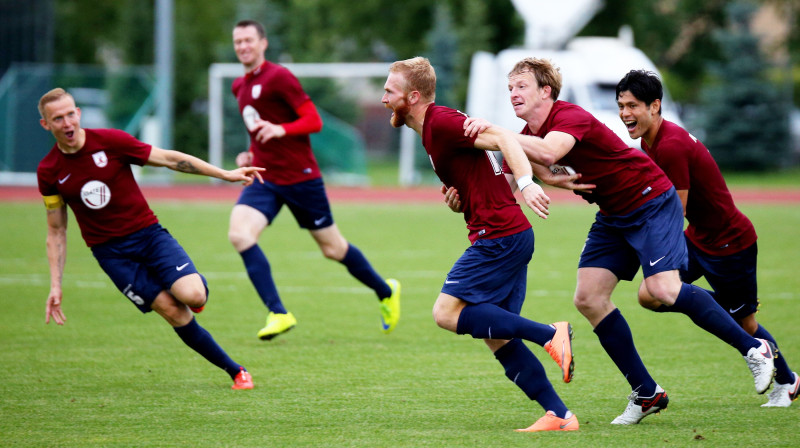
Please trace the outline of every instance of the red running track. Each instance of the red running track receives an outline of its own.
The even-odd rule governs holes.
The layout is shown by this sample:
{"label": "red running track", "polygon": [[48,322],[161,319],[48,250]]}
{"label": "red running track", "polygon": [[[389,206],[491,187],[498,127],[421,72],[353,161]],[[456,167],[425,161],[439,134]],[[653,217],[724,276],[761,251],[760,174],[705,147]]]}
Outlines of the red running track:
{"label": "red running track", "polygon": [[[443,201],[442,197],[437,186],[403,188],[393,187],[327,187],[330,202],[355,203],[428,203]],[[148,200],[207,202],[223,202],[234,203],[242,187],[235,185],[189,184],[191,185],[151,186],[142,186],[142,191]],[[752,189],[733,189],[732,193],[737,203],[776,204],[800,204],[800,188],[774,189]],[[0,186],[0,202],[10,202],[38,201],[42,199],[36,187]],[[554,203],[563,202],[583,202],[579,197],[568,191],[548,187],[545,191]]]}

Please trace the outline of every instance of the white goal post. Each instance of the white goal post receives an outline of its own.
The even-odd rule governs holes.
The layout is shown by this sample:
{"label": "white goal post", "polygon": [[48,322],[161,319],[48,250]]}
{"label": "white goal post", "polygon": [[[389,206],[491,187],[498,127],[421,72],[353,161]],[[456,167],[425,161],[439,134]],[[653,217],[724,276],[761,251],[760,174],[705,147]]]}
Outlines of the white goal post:
{"label": "white goal post", "polygon": [[[209,162],[217,166],[222,166],[223,160],[223,105],[224,95],[231,93],[224,90],[223,78],[235,78],[243,75],[242,65],[238,63],[216,63],[209,66]],[[342,78],[388,77],[390,63],[287,63],[282,65],[291,71],[297,77]],[[405,126],[401,129],[400,142],[398,180],[401,185],[406,186],[412,184],[415,178],[414,167],[414,142],[415,134],[413,130]]]}

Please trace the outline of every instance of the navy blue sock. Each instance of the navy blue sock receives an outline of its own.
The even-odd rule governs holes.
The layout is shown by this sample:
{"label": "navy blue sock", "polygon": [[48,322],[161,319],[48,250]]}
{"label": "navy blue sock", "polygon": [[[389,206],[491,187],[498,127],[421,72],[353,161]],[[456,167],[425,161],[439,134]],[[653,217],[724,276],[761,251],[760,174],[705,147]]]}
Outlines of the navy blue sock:
{"label": "navy blue sock", "polygon": [[288,312],[282,303],[273,279],[269,262],[260,247],[257,244],[240,253],[244,263],[247,273],[259,296],[267,308],[271,311],[278,314],[284,314]]}
{"label": "navy blue sock", "polygon": [[601,344],[609,356],[630,384],[632,391],[637,391],[641,397],[649,397],[655,395],[656,384],[644,365],[636,350],[630,328],[619,310],[615,309],[598,324],[594,330]]}
{"label": "navy blue sock", "polygon": [[[774,358],[774,362],[776,370],[776,374],[775,381],[780,384],[786,384],[791,383],[795,380],[782,352],[778,356]],[[771,341],[777,348],[777,343],[770,333],[765,328],[759,324],[754,336],[754,337]]]}
{"label": "navy blue sock", "polygon": [[174,327],[175,331],[184,343],[201,355],[210,362],[224,370],[230,375],[232,379],[239,373],[241,366],[232,360],[220,346],[215,341],[209,332],[199,325],[194,317],[189,324],[181,327]]}
{"label": "navy blue sock", "polygon": [[547,411],[553,411],[559,418],[565,418],[568,409],[560,398],[547,378],[544,368],[535,356],[520,339],[513,339],[494,353],[496,358],[504,368],[506,376],[520,388],[531,400],[535,400]]}
{"label": "navy blue sock", "polygon": [[375,291],[379,299],[387,298],[391,296],[391,289],[384,279],[378,275],[361,251],[355,245],[349,244],[348,250],[344,258],[340,261],[347,269],[350,274],[364,284]]}
{"label": "navy blue sock", "polygon": [[542,346],[554,337],[555,329],[549,325],[536,322],[517,315],[492,304],[484,303],[473,305],[467,305],[461,312],[457,325],[457,334],[470,334],[473,338],[486,339],[506,339],[521,338],[535,343]]}
{"label": "navy blue sock", "polygon": [[706,290],[690,284],[683,283],[679,294],[672,308],[688,316],[698,326],[739,350],[742,355],[746,355],[750,347],[756,347],[760,344],[750,335],[722,308],[712,298]]}

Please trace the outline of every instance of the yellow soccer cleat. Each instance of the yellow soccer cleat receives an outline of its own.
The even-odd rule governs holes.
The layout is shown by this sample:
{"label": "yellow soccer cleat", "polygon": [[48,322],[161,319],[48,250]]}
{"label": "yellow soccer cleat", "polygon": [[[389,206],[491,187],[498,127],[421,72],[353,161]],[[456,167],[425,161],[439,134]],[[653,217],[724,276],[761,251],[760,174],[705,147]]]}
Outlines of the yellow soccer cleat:
{"label": "yellow soccer cleat", "polygon": [[387,283],[390,287],[392,292],[391,296],[387,298],[381,299],[380,304],[382,331],[386,334],[392,332],[398,323],[400,316],[400,306],[401,284],[395,279],[387,279]]}
{"label": "yellow soccer cleat", "polygon": [[289,312],[285,314],[278,314],[270,312],[267,317],[265,327],[260,330],[257,335],[262,340],[270,340],[275,337],[290,330],[295,327],[297,322],[294,316]]}

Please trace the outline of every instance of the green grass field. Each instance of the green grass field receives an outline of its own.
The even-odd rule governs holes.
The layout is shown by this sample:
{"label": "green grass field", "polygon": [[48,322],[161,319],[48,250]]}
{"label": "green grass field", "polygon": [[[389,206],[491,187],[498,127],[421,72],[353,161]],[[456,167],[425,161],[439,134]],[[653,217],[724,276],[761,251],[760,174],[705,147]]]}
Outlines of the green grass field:
{"label": "green grass field", "polygon": [[[447,271],[468,244],[462,218],[439,205],[372,205],[334,204],[335,217],[345,236],[362,249],[380,273],[403,281],[403,316],[393,335],[380,333],[377,300],[338,264],[323,259],[309,236],[284,212],[262,239],[285,303],[300,321],[296,329],[268,343],[254,337],[266,314],[246,276],[240,259],[226,240],[229,204],[152,203],[165,226],[178,238],[210,282],[210,302],[198,319],[234,359],[248,367],[257,385],[253,391],[231,391],[229,377],[186,347],[156,314],[141,315],[109,282],[81,240],[74,221],[70,222],[68,258],[64,281],[66,326],[44,325],[44,304],[50,287],[45,248],[45,214],[39,203],[0,203],[0,342],[0,445],[8,447],[141,447],[145,446],[216,447],[343,447],[716,446],[799,446],[800,401],[787,409],[759,408],[767,397],[756,395],[747,365],[735,350],[694,326],[686,316],[657,314],[641,310],[635,302],[635,283],[621,283],[613,297],[631,325],[639,351],[654,377],[670,393],[670,409],[633,427],[615,427],[608,423],[625,409],[629,387],[600,346],[589,325],[572,304],[577,258],[595,209],[587,205],[554,205],[548,221],[533,218],[537,249],[529,270],[528,297],[522,315],[543,322],[570,320],[575,330],[576,375],[572,384],[560,383],[556,366],[539,346],[530,347],[542,361],[555,388],[580,421],[581,431],[569,433],[520,434],[512,429],[528,426],[544,412],[505,378],[502,369],[482,342],[437,329],[429,312]],[[761,311],[757,318],[777,339],[791,367],[800,371],[800,332],[796,331],[800,306],[800,206],[742,206],[759,230]]]}

